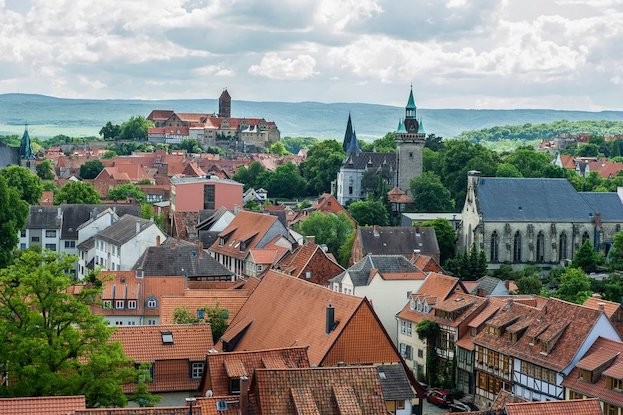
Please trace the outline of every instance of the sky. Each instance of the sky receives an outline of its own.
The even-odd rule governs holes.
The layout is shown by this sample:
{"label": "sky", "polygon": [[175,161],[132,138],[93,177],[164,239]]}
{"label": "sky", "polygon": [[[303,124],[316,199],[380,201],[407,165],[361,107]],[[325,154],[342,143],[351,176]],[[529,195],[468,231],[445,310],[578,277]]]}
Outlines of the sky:
{"label": "sky", "polygon": [[158,99],[217,98],[226,87],[234,100],[279,101],[358,102],[404,106],[412,84],[417,105],[424,108],[468,108],[481,109],[544,108],[600,111],[623,109],[623,0],[143,0],[0,0],[0,93],[33,93],[72,98],[125,98]]}

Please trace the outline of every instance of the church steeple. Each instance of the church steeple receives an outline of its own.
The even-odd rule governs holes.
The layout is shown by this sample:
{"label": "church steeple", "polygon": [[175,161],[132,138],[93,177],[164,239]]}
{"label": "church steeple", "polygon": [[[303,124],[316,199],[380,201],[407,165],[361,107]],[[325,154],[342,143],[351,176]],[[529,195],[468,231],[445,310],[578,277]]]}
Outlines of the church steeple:
{"label": "church steeple", "polygon": [[34,153],[32,149],[31,140],[29,136],[27,123],[25,126],[25,130],[22,137],[20,145],[19,156],[20,160],[34,160],[35,158]]}
{"label": "church steeple", "polygon": [[348,153],[348,149],[349,149],[354,136],[354,132],[353,130],[351,116],[350,112],[349,112],[346,130],[345,133],[343,143],[343,150]]}
{"label": "church steeple", "polygon": [[359,146],[358,141],[356,137],[356,133],[354,129],[353,131],[353,135],[348,148],[347,147],[346,153],[350,155],[353,154],[357,154],[361,153],[361,150]]}
{"label": "church steeple", "polygon": [[418,134],[425,134],[425,131],[423,121],[421,117],[420,117],[418,129]]}
{"label": "church steeple", "polygon": [[405,117],[404,124],[405,130],[409,133],[417,133],[419,128],[418,123],[416,116],[416,112],[417,110],[413,94],[413,89],[411,85],[410,93],[407,104],[405,108]]}

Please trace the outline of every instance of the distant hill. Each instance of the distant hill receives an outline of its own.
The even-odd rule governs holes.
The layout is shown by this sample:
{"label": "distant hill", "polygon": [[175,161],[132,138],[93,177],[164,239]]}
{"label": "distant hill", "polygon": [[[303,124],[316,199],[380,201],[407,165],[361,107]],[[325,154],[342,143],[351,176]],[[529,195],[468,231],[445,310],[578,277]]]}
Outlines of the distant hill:
{"label": "distant hill", "polygon": [[[21,134],[27,122],[32,136],[44,138],[62,134],[70,136],[96,136],[101,128],[108,120],[118,124],[133,115],[147,115],[154,109],[169,109],[181,112],[218,112],[217,99],[169,100],[115,100],[69,99],[29,94],[0,94],[0,135]],[[262,117],[276,122],[283,136],[307,136],[342,139],[348,114],[352,114],[354,125],[358,138],[375,139],[396,128],[399,118],[404,115],[404,108],[390,106],[356,103],[280,102],[262,102],[240,101],[233,99],[232,104],[232,115],[236,117]],[[588,112],[584,111],[562,111],[542,109],[495,110],[431,109],[418,109],[418,116],[422,116],[426,132],[445,137],[454,137],[465,131],[504,125],[515,125],[529,123],[547,123],[563,119],[570,121],[593,120],[623,121],[623,111]]]}

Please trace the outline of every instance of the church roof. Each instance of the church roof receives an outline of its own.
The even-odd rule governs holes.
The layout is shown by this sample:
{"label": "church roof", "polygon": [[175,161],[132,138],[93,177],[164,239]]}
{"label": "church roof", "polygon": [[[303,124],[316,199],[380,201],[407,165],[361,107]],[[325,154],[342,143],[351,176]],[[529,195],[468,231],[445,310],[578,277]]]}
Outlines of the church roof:
{"label": "church roof", "polygon": [[33,160],[35,159],[31,144],[31,140],[29,136],[28,129],[26,128],[22,137],[20,146],[19,155],[20,159],[25,160]]}
{"label": "church roof", "polygon": [[346,148],[346,153],[349,154],[356,154],[361,153],[361,150],[359,146],[358,141],[356,137],[356,133],[353,129],[353,134],[347,149]]}
{"label": "church roof", "polygon": [[396,153],[363,152],[349,154],[343,165],[344,168],[362,170],[373,168],[390,168],[395,171],[396,165]]}
{"label": "church roof", "polygon": [[399,119],[398,127],[397,128],[396,132],[401,133],[406,133],[406,129],[402,120],[403,119]]}
{"label": "church roof", "polygon": [[426,133],[425,132],[423,122],[421,118],[420,118],[419,122],[418,129],[417,133],[422,134]]}
{"label": "church roof", "polygon": [[409,97],[406,109],[411,109],[415,110],[416,108],[415,100],[414,99],[413,92],[412,88],[411,88]]}
{"label": "church roof", "polygon": [[579,194],[584,200],[593,210],[596,213],[600,213],[602,221],[615,222],[623,222],[623,204],[616,192],[580,192]]}
{"label": "church roof", "polygon": [[594,210],[566,179],[550,178],[504,178],[482,177],[476,188],[478,204],[484,220],[525,222],[544,221],[548,222],[569,221],[587,222],[593,220]]}
{"label": "church roof", "polygon": [[224,89],[221,95],[220,94],[220,99],[230,99],[231,97],[227,90],[228,89]]}
{"label": "church roof", "polygon": [[352,142],[354,132],[353,130],[351,116],[349,112],[349,114],[345,133],[343,143],[343,150],[347,153],[351,145],[351,140]]}

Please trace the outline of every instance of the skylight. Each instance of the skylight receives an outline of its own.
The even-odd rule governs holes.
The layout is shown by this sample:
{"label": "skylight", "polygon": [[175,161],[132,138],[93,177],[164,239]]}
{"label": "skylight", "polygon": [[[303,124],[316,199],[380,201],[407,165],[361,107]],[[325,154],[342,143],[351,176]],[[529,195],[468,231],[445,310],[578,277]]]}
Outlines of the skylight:
{"label": "skylight", "polygon": [[173,339],[173,335],[172,332],[168,331],[166,332],[161,332],[163,345],[164,344],[172,344],[174,343]]}

